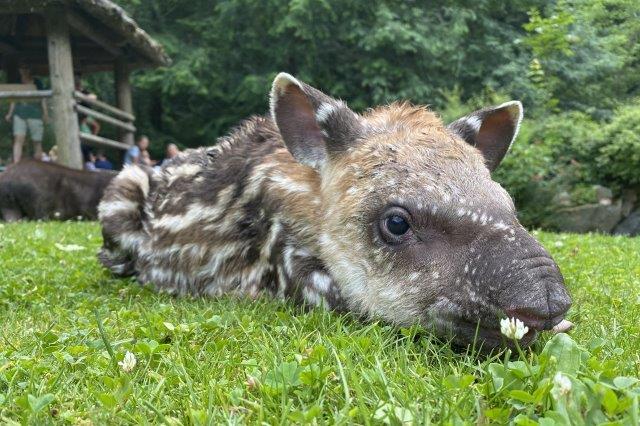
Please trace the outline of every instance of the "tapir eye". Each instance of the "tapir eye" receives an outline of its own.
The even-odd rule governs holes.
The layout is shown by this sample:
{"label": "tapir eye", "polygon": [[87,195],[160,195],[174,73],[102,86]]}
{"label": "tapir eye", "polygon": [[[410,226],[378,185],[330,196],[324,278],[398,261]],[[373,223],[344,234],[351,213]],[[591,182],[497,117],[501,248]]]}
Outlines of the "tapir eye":
{"label": "tapir eye", "polygon": [[380,234],[385,241],[390,244],[397,244],[403,242],[410,233],[411,228],[409,222],[409,215],[407,211],[399,207],[395,207],[385,212],[380,221]]}
{"label": "tapir eye", "polygon": [[409,225],[406,220],[402,217],[398,215],[394,215],[386,218],[386,226],[389,232],[397,236],[400,236],[406,233],[409,229]]}

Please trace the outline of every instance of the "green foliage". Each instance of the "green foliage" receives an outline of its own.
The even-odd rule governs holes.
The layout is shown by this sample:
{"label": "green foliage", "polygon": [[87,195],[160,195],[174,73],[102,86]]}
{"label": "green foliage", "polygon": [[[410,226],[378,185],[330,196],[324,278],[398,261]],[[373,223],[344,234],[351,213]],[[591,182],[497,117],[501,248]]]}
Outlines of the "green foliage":
{"label": "green foliage", "polygon": [[[101,242],[99,227],[91,222],[0,224],[0,416],[1,424],[201,424],[395,424],[412,421],[417,424],[541,424],[589,424],[607,422],[636,425],[639,414],[639,315],[640,239],[536,233],[559,263],[574,301],[568,318],[577,325],[571,336],[543,334],[532,351],[498,353],[488,357],[455,351],[420,328],[398,328],[315,309],[305,312],[275,300],[224,297],[215,299],[178,298],[153,292],[128,279],[114,279],[98,264],[95,254]],[[138,361],[129,372],[118,365],[129,351]],[[570,392],[554,383],[558,371],[572,383]]]}
{"label": "green foliage", "polygon": [[548,57],[558,53],[567,56],[572,56],[571,44],[572,38],[569,33],[570,26],[574,23],[574,18],[566,11],[562,10],[558,13],[546,18],[542,17],[538,10],[534,9],[529,12],[529,21],[523,27],[530,35],[525,39],[525,43],[531,48],[535,57]]}
{"label": "green foliage", "polygon": [[539,97],[526,97],[529,103],[537,108],[550,108],[554,110],[576,109],[590,114],[599,119],[609,118],[617,105],[630,99],[640,91],[640,50],[637,42],[640,35],[640,3],[629,0],[566,0],[547,3],[542,13],[537,9],[530,10],[530,21],[523,26],[527,33],[523,40],[524,44],[530,47],[533,58],[531,65],[530,82],[519,89]]}
{"label": "green foliage", "polygon": [[522,222],[529,226],[543,226],[545,217],[555,208],[551,202],[555,195],[563,191],[569,192],[574,204],[591,203],[595,201],[593,185],[604,184],[614,190],[614,195],[620,193],[622,189],[640,185],[640,107],[636,102],[617,108],[610,122],[597,122],[584,113],[574,112],[552,115],[532,122],[525,120],[519,137],[513,148],[495,174],[495,178],[507,188],[517,202]]}
{"label": "green foliage", "polygon": [[618,109],[610,123],[606,124],[603,128],[603,140],[607,142],[601,147],[597,161],[597,165],[603,181],[611,182],[621,187],[640,184],[640,104],[636,103]]}
{"label": "green foliage", "polygon": [[551,201],[556,194],[562,191],[576,192],[576,201],[587,199],[572,188],[576,186],[581,187],[599,183],[601,173],[596,164],[598,152],[603,143],[599,124],[584,113],[576,112],[563,113],[532,121],[525,120],[521,128],[520,136],[494,176],[513,196],[518,206],[521,221],[528,226],[536,227],[544,224],[544,219],[554,207]]}
{"label": "green foliage", "polygon": [[358,110],[400,99],[441,107],[446,106],[444,93],[458,87],[464,101],[520,77],[522,70],[512,64],[529,64],[528,54],[514,42],[522,35],[529,7],[543,7],[544,2],[498,2],[487,0],[469,3],[459,1],[428,4],[400,1],[376,0],[367,2],[327,0],[318,2],[279,0],[228,0],[219,2],[171,0],[166,2],[126,1],[120,2],[146,29],[163,43],[174,61],[173,67],[137,73],[135,80],[139,126],[156,137],[176,139],[188,146],[208,144],[242,119],[252,114],[263,114],[268,109],[267,96],[273,76],[280,71],[287,71],[335,96],[348,100],[351,106]]}

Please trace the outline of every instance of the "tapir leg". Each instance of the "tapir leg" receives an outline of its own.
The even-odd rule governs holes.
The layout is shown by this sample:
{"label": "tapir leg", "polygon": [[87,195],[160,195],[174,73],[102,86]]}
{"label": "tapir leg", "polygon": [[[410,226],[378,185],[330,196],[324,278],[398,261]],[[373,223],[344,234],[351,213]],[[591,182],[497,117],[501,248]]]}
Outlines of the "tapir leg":
{"label": "tapir leg", "polygon": [[21,212],[17,209],[9,208],[3,208],[1,209],[0,210],[0,216],[4,221],[9,222],[15,222],[20,220],[23,216]]}

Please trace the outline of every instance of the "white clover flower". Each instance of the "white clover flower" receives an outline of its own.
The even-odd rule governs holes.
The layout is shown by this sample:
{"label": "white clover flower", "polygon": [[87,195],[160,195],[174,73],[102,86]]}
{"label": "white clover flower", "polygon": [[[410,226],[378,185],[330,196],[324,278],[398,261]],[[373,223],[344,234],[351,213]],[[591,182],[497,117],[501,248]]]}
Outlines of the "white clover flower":
{"label": "white clover flower", "polygon": [[122,361],[118,362],[118,364],[122,369],[125,372],[131,372],[135,367],[137,362],[136,358],[134,354],[128,351],[127,351]]}
{"label": "white clover flower", "polygon": [[530,330],[521,320],[514,318],[505,318],[500,321],[500,325],[501,333],[508,338],[513,339],[519,340]]}
{"label": "white clover flower", "polygon": [[553,387],[551,391],[552,394],[555,399],[559,399],[560,397],[568,395],[571,391],[572,388],[572,384],[571,380],[560,372],[557,372],[553,379]]}

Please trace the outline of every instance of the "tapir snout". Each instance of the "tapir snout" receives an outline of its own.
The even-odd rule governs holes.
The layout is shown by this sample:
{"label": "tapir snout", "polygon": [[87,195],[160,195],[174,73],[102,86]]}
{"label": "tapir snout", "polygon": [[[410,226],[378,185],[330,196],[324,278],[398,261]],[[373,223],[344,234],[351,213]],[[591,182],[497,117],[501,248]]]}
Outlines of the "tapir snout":
{"label": "tapir snout", "polygon": [[539,331],[551,329],[562,321],[571,305],[571,299],[565,287],[564,279],[557,264],[546,250],[527,231],[520,227],[508,241],[503,241],[501,249],[504,253],[502,264],[510,266],[503,268],[502,280],[496,299],[499,308],[504,312],[507,317],[520,319],[529,327]]}

